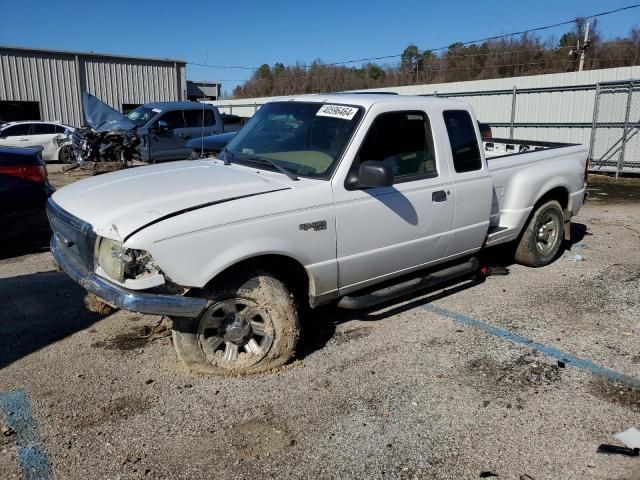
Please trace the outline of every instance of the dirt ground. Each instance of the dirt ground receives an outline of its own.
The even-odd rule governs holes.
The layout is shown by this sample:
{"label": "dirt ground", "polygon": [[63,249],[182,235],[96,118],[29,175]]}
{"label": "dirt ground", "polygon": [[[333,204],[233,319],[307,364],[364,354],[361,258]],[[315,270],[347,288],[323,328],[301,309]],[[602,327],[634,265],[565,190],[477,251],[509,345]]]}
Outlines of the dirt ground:
{"label": "dirt ground", "polygon": [[189,375],[177,362],[163,318],[120,311],[102,319],[84,310],[83,291],[63,274],[53,271],[48,251],[0,260],[0,407],[7,392],[25,392],[33,420],[9,429],[16,412],[0,411],[0,479],[28,478],[29,456],[24,454],[24,442],[41,447],[55,479],[199,478],[332,478],[463,479],[496,477],[502,479],[640,479],[640,459],[595,453],[601,443],[620,444],[613,436],[631,426],[640,427],[640,388],[640,353],[640,190],[592,177],[591,200],[574,220],[571,248],[550,266],[536,270],[510,264],[508,276],[490,276],[484,284],[464,284],[430,292],[369,312],[349,312],[325,307],[306,319],[303,346],[296,361],[278,372],[242,378],[211,378]]}

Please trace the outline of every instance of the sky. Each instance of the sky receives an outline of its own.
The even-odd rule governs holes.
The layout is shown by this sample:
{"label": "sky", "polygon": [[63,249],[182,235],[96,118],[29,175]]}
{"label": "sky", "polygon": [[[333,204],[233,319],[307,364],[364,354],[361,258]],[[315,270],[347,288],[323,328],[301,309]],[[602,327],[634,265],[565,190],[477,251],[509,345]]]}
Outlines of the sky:
{"label": "sky", "polygon": [[[74,1],[54,2],[39,0],[22,1],[0,0],[0,45],[6,45],[180,59],[190,62],[223,66],[257,66],[281,62],[287,65],[312,62],[317,59],[330,62],[398,54],[413,42],[422,50],[445,46],[458,41],[465,41],[543,26],[638,3],[632,0],[543,0],[534,2],[463,0],[434,2],[430,0],[385,2],[366,0],[249,1],[221,2],[194,0],[183,1],[145,0]],[[251,70],[214,68],[187,64],[187,78],[193,80],[223,81],[223,91],[230,92],[252,74]],[[627,35],[633,25],[640,25],[640,8],[598,18],[599,30],[605,39]],[[551,34],[557,38],[568,29],[564,26],[538,33],[543,38]],[[393,63],[393,59],[380,62]]]}

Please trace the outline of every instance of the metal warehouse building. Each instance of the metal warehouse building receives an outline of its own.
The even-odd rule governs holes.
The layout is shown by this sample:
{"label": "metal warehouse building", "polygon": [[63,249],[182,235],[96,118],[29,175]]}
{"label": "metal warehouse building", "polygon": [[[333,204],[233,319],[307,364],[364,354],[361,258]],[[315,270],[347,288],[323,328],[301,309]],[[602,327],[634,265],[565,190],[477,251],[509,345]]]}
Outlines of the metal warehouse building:
{"label": "metal warehouse building", "polygon": [[74,126],[82,126],[83,116],[81,96],[83,91],[88,91],[117,110],[126,112],[145,102],[156,101],[178,101],[187,99],[186,62],[182,60],[130,57],[88,52],[75,52],[0,46],[0,121],[21,120],[40,120],[57,121]]}

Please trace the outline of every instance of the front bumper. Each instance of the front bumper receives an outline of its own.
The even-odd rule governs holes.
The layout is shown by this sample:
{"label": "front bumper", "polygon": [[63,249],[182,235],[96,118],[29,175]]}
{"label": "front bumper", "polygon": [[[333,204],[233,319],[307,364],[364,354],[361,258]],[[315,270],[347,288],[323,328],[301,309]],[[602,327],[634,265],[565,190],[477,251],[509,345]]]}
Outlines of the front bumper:
{"label": "front bumper", "polygon": [[203,311],[207,304],[207,300],[176,295],[154,294],[130,290],[117,285],[89,271],[77,260],[72,256],[65,253],[65,248],[55,233],[52,237],[50,246],[55,260],[59,267],[75,281],[89,292],[94,294],[108,304],[123,309],[142,313],[195,318]]}

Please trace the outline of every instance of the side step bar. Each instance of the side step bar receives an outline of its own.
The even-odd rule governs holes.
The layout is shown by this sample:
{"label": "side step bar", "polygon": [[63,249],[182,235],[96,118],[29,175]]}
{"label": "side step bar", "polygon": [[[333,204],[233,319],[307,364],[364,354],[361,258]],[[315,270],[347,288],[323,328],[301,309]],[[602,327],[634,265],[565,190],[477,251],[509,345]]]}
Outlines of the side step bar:
{"label": "side step bar", "polygon": [[359,295],[352,295],[343,297],[338,303],[338,307],[345,309],[354,310],[368,308],[414,292],[463,276],[471,274],[477,271],[480,265],[479,260],[475,257],[471,257],[468,261],[437,271],[421,277],[413,278],[404,282],[380,289],[372,292]]}

